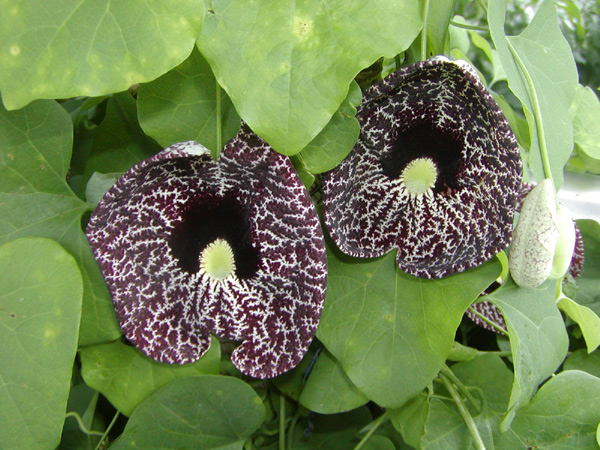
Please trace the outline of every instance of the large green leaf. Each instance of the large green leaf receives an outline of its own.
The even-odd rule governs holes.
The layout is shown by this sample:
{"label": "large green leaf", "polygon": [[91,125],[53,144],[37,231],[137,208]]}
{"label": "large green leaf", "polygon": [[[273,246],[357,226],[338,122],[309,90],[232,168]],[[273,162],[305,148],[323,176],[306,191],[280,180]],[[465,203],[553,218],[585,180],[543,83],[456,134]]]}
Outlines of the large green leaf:
{"label": "large green leaf", "polygon": [[134,165],[160,151],[161,147],[145,135],[138,122],[136,106],[136,102],[128,92],[122,92],[112,96],[108,102],[105,118],[98,128],[89,157],[86,164],[83,180],[88,181],[94,172],[105,173],[112,173],[125,172]]}
{"label": "large green leaf", "polygon": [[190,449],[207,450],[211,449],[228,450],[241,450],[245,441],[261,424],[265,417],[265,411],[261,401],[252,388],[238,378],[212,375],[177,378],[161,388],[139,405],[133,413],[120,439],[112,446],[110,450],[145,450]]}
{"label": "large green leaf", "polygon": [[597,96],[591,88],[578,85],[576,91],[576,95],[570,109],[570,116],[573,123],[574,138],[577,148],[588,156],[595,159],[600,160],[600,102]]}
{"label": "large green leaf", "polygon": [[80,272],[74,258],[53,240],[40,238],[21,238],[0,246],[0,318],[0,397],[0,448],[7,450],[38,449],[54,449],[60,440],[66,409],[73,364],[77,347],[77,338],[80,320],[83,286]]}
{"label": "large green leaf", "polygon": [[347,96],[324,129],[304,148],[300,154],[306,170],[313,174],[325,172],[333,169],[350,153],[358,138],[360,131],[360,126],[355,116],[357,107],[361,102],[362,98],[361,91],[357,83],[352,82]]}
{"label": "large green leaf", "polygon": [[227,91],[242,119],[277,151],[289,155],[297,153],[313,139],[329,121],[347,94],[350,83],[360,70],[369,66],[380,56],[392,57],[407,48],[416,36],[421,26],[418,0],[381,0],[377,2],[365,2],[361,0],[310,0],[302,2],[260,0],[251,2],[244,0],[217,0],[210,3],[198,41],[199,48],[210,64],[220,85]]}
{"label": "large green leaf", "polygon": [[204,13],[203,0],[180,0],[172,3],[159,0],[129,0],[125,2],[109,0],[73,0],[40,2],[32,0],[7,0],[2,3],[0,18],[0,86],[7,109],[18,109],[35,99],[62,98],[84,95],[93,96],[125,90],[134,84],[151,80],[173,68],[190,54],[199,31]]}
{"label": "large green leaf", "polygon": [[556,370],[565,358],[568,348],[568,338],[562,317],[557,307],[555,299],[556,282],[552,279],[536,289],[526,289],[518,287],[510,278],[501,288],[487,298],[502,311],[507,327],[515,372],[511,395],[506,417],[502,425],[503,430],[509,426],[518,408],[526,404],[536,391],[539,384]]}
{"label": "large green leaf", "polygon": [[92,346],[83,349],[80,354],[82,367],[81,374],[87,384],[100,392],[122,413],[129,416],[138,405],[160,387],[172,380],[179,377],[207,374],[218,374],[220,367],[220,348],[217,339],[213,339],[210,349],[198,362],[183,365],[159,363],[145,356],[138,350],[119,341],[111,343]]}
{"label": "large green leaf", "polygon": [[91,210],[90,205],[80,200],[69,188],[66,179],[71,154],[72,134],[71,118],[55,101],[37,101],[20,110],[9,112],[0,105],[0,202],[0,243],[20,237],[38,236],[55,239],[76,258],[82,273],[84,285],[84,295],[79,345],[85,345],[115,339],[120,335],[108,290],[81,227],[81,216]]}
{"label": "large green leaf", "polygon": [[500,275],[500,264],[495,260],[469,271],[439,280],[420,279],[403,273],[397,268],[394,251],[381,258],[357,260],[329,251],[328,256],[329,274],[326,300],[317,335],[327,348],[339,361],[352,382],[369,398],[384,407],[397,407],[422,390],[435,377],[450,351],[457,328],[466,309],[475,298]]}
{"label": "large green leaf", "polygon": [[561,33],[553,0],[545,0],[540,6],[533,20],[525,30],[517,36],[505,37],[504,28],[507,0],[498,0],[489,3],[488,19],[491,36],[506,74],[509,87],[522,104],[530,124],[531,146],[528,159],[529,165],[538,181],[547,178],[543,168],[542,151],[547,151],[549,163],[556,190],[561,187],[563,178],[562,171],[573,149],[573,133],[572,124],[568,116],[568,111],[574,97],[578,79],[576,66],[568,43]]}
{"label": "large green leaf", "polygon": [[345,373],[340,363],[325,348],[320,354],[318,359],[312,370],[304,388],[299,398],[299,402],[308,409],[323,414],[333,414],[348,411],[356,408],[368,402],[368,398],[354,385]]}
{"label": "large green leaf", "polygon": [[[154,81],[140,86],[138,93],[138,117],[143,130],[164,147],[183,141],[194,140],[208,148],[216,155],[221,149],[216,147],[219,141],[223,145],[237,133],[240,125],[240,119],[226,93],[219,88],[210,67],[198,50],[194,49],[190,57],[177,67]],[[220,97],[220,103],[217,102],[217,91]],[[220,113],[220,123],[216,120]]]}
{"label": "large green leaf", "polygon": [[529,406],[518,412],[510,429],[503,433],[496,433],[495,438],[495,450],[513,450],[519,448],[546,449],[551,450],[597,450],[596,430],[600,419],[600,379],[581,371],[565,371],[552,378],[541,387]]}

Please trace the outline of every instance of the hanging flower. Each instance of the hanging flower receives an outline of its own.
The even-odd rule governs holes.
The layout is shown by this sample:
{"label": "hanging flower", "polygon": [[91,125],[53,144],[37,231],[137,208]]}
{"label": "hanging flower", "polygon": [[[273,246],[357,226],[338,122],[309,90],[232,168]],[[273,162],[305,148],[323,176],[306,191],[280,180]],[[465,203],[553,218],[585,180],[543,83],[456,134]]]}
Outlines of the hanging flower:
{"label": "hanging flower", "polygon": [[513,211],[521,176],[521,162],[515,137],[501,111],[472,68],[465,62],[452,62],[443,57],[437,57],[399,70],[366,91],[357,116],[361,126],[359,141],[349,156],[335,169],[323,175],[323,207],[325,222],[333,239],[343,252],[355,257],[377,257],[397,248],[397,263],[403,271],[416,276],[428,278],[441,278],[479,265],[507,246],[511,235]]}
{"label": "hanging flower", "polygon": [[215,163],[207,149],[192,141],[176,144],[132,168],[108,191],[92,216],[87,229],[88,238],[111,293],[120,325],[128,340],[150,357],[165,363],[188,363],[199,359],[209,348],[211,335],[242,342],[232,355],[232,361],[242,373],[259,378],[274,377],[294,367],[302,358],[315,334],[322,308],[326,284],[326,253],[320,224],[312,202],[287,158],[274,152],[268,145],[245,127],[226,146]]}
{"label": "hanging flower", "polygon": [[[495,305],[488,301],[484,300],[471,305],[475,312],[468,309],[465,314],[477,325],[494,332],[499,333],[498,328],[507,331],[505,322],[502,313]],[[575,241],[574,247],[568,268],[568,273],[574,280],[579,276],[583,267],[584,259],[584,244],[583,237],[575,221],[572,220],[572,225],[574,229]],[[517,201],[517,210],[520,211],[527,196],[531,192],[535,185],[531,183],[523,183]],[[488,322],[496,323],[497,328],[489,324]],[[481,318],[482,315],[487,321]]]}

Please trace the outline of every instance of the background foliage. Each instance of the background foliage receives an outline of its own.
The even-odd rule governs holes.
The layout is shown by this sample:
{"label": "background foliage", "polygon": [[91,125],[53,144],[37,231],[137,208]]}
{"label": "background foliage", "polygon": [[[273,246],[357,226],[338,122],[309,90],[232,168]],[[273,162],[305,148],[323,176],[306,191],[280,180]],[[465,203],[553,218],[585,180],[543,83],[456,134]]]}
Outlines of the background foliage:
{"label": "background foliage", "polygon": [[[279,152],[290,156],[301,178],[319,203],[319,174],[335,167],[351,150],[360,132],[355,115],[362,89],[401,66],[438,53],[472,62],[501,106],[519,140],[527,178],[539,181],[550,173],[559,188],[565,171],[600,173],[600,3],[596,0],[522,1],[412,0],[279,2],[235,0],[60,1],[2,0],[0,6],[0,289],[0,445],[2,449],[176,449],[469,449],[599,449],[600,401],[600,223],[580,219],[587,260],[578,280],[548,281],[537,290],[518,288],[507,275],[503,256],[467,272],[437,281],[417,279],[398,271],[394,255],[360,260],[344,256],[328,241],[329,279],[325,307],[315,342],[297,369],[267,382],[242,377],[228,360],[235,345],[215,339],[209,352],[195,364],[172,366],[152,361],[122,340],[106,287],[83,232],[87,219],[104,191],[128,168],[174,142],[194,139],[216,154],[244,121]],[[462,314],[502,274],[505,283],[486,298],[503,312],[508,332],[498,336],[475,325]]]}

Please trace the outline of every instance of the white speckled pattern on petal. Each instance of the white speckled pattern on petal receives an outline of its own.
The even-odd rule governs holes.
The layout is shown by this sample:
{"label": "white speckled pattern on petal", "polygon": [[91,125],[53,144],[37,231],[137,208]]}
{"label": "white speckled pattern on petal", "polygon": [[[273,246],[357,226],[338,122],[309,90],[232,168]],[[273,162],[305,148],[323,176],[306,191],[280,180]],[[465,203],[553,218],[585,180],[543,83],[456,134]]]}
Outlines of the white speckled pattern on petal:
{"label": "white speckled pattern on petal", "polygon": [[[113,186],[99,204],[88,225],[87,235],[110,290],[121,327],[126,337],[147,355],[161,362],[188,363],[199,359],[209,347],[211,333],[226,339],[242,341],[231,357],[233,362],[244,374],[259,378],[274,377],[292,368],[299,363],[314,337],[322,309],[326,285],[326,256],[323,236],[314,206],[287,157],[278,154],[244,125],[239,134],[226,145],[216,163],[205,149],[194,141],[176,144],[134,167]],[[223,280],[212,279],[200,269],[199,256],[204,248],[217,238],[225,239],[231,245],[235,258],[236,273]]]}
{"label": "white speckled pattern on petal", "polygon": [[[397,248],[397,264],[407,273],[424,278],[440,278],[480,265],[508,245],[511,235],[514,206],[521,180],[521,162],[515,137],[501,111],[472,68],[466,63],[454,63],[441,56],[400,69],[366,91],[357,116],[362,128],[359,140],[350,155],[335,169],[323,175],[323,210],[326,225],[333,239],[344,253],[359,257],[377,257]],[[431,158],[440,170],[432,195],[412,196],[406,191],[400,173],[411,160],[419,157]]]}

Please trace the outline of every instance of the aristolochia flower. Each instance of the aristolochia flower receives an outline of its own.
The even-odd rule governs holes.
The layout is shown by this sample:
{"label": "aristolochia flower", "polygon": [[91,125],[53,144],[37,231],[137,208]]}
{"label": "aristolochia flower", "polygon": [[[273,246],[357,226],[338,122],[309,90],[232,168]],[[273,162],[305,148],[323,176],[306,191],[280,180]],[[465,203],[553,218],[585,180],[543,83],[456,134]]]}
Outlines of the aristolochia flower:
{"label": "aristolochia flower", "polygon": [[335,169],[323,175],[323,207],[325,222],[333,239],[343,252],[356,257],[377,257],[397,248],[397,263],[406,273],[427,278],[441,278],[479,265],[507,246],[511,236],[514,205],[520,184],[521,162],[515,137],[501,111],[472,68],[465,62],[452,62],[441,56],[400,69],[366,91],[357,116],[361,126],[361,132],[358,142],[349,156]]}
{"label": "aristolochia flower", "polygon": [[192,141],[176,144],[134,167],[111,188],[99,204],[88,225],[87,235],[111,293],[120,325],[127,339],[149,356],[161,362],[188,363],[199,359],[209,347],[211,334],[242,343],[232,354],[232,361],[244,374],[259,378],[274,377],[292,368],[302,359],[316,331],[326,289],[326,252],[320,224],[312,202],[287,157],[278,154],[244,126],[239,134],[226,145],[215,163],[207,149]]}

